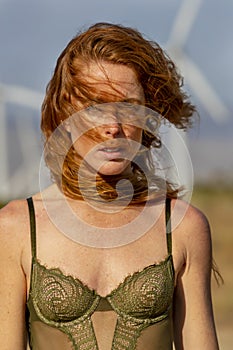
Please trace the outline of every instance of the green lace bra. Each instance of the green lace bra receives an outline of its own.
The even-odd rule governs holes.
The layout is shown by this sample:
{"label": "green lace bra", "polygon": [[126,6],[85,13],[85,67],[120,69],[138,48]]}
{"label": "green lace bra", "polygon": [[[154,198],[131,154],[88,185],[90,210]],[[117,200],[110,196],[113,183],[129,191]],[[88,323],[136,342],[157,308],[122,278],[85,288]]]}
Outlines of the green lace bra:
{"label": "green lace bra", "polygon": [[77,278],[63,274],[59,268],[48,268],[44,266],[37,260],[36,247],[36,229],[34,209],[32,198],[28,198],[28,203],[30,216],[31,234],[32,262],[31,279],[29,297],[27,303],[29,336],[31,349],[42,350],[66,350],[70,349],[79,350],[101,350],[95,331],[95,325],[91,315],[102,311],[103,320],[108,311],[114,313],[116,319],[110,347],[103,347],[103,350],[163,349],[165,350],[172,349],[171,313],[174,288],[174,272],[172,256],[172,249],[170,220],[170,200],[166,200],[166,228],[168,255],[162,262],[150,265],[126,277],[122,283],[105,297],[100,296],[96,291],[90,288]]}

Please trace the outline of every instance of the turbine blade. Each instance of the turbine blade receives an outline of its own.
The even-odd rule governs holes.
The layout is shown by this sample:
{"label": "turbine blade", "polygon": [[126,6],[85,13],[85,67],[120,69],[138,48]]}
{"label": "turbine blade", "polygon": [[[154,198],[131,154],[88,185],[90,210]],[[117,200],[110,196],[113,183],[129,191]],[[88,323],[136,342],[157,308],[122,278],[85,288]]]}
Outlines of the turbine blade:
{"label": "turbine blade", "polygon": [[181,57],[180,55],[178,64],[188,84],[195,94],[199,99],[202,103],[208,113],[214,118],[216,122],[220,122],[227,121],[230,114],[230,112],[220,99],[215,91],[211,86],[200,70],[195,63],[190,60],[183,52]]}
{"label": "turbine blade", "polygon": [[41,104],[43,100],[43,94],[24,87],[11,85],[5,85],[1,84],[0,86],[0,90],[4,100],[4,102],[20,104],[34,109],[40,109]]}
{"label": "turbine blade", "polygon": [[166,46],[169,48],[174,46],[177,47],[183,47],[191,30],[193,24],[195,20],[200,7],[202,2],[202,0],[183,0],[183,1],[174,22],[169,39]]}

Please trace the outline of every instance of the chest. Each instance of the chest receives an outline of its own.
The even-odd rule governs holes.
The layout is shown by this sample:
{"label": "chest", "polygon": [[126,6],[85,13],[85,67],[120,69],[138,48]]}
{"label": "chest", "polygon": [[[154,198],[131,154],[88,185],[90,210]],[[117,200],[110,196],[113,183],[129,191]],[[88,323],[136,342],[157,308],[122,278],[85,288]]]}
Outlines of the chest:
{"label": "chest", "polygon": [[59,240],[47,235],[41,236],[37,243],[37,257],[41,263],[50,268],[60,268],[66,275],[70,275],[81,280],[91,288],[98,291],[102,295],[106,295],[120,283],[125,277],[143,269],[147,266],[154,264],[158,264],[166,258],[168,254],[166,236],[165,232],[150,232],[139,239],[127,244],[112,248],[95,248],[81,245],[63,237]]}
{"label": "chest", "polygon": [[[96,247],[91,247],[87,245],[83,245],[76,241],[71,239],[62,233],[45,218],[36,218],[37,225],[36,246],[36,257],[40,263],[50,269],[54,269],[59,268],[64,275],[72,277],[81,281],[91,289],[97,291],[99,295],[107,295],[125,280],[128,276],[133,275],[141,271],[148,266],[153,265],[158,265],[165,260],[168,255],[168,239],[166,233],[164,215],[161,216],[151,228],[139,237],[135,237],[133,229],[129,232],[133,238],[128,244],[123,244],[120,238],[120,244],[113,247],[106,248]],[[106,239],[108,239],[113,235],[118,237],[123,234],[120,229],[109,233],[111,225],[116,226],[116,217],[114,217],[109,226],[105,228]],[[31,258],[29,252],[27,262],[27,268],[28,292],[30,284]],[[179,255],[176,250],[172,251],[175,270],[180,263]],[[129,216],[123,218],[126,223],[131,221]],[[75,230],[81,230],[76,225]],[[65,222],[63,217],[61,222]],[[66,222],[67,225],[72,225]]]}

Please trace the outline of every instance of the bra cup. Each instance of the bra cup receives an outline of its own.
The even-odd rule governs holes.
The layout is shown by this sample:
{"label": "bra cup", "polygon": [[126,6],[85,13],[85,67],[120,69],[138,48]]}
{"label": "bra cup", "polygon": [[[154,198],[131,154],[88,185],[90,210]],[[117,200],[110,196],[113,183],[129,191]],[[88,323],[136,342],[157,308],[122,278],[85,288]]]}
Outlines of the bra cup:
{"label": "bra cup", "polygon": [[80,281],[76,280],[72,277],[63,275],[59,269],[48,269],[36,263],[34,271],[34,275],[36,283],[36,286],[33,290],[32,296],[33,300],[40,312],[46,320],[65,322],[74,320],[79,318],[88,312],[97,297],[94,291],[90,290],[87,286],[83,285]]}
{"label": "bra cup", "polygon": [[173,278],[170,273],[170,269],[169,264],[164,264],[160,265],[154,265],[150,266],[139,273],[131,276],[117,289],[113,293],[108,299],[112,306],[119,314],[133,316],[131,317],[142,319],[148,319],[155,318],[168,310],[172,302],[173,294]]}

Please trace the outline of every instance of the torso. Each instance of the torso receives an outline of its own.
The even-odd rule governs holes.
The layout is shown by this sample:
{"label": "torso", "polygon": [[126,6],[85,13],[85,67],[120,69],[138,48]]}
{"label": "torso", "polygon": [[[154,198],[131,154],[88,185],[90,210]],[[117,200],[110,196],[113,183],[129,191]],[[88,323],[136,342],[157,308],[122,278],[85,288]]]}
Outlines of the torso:
{"label": "torso", "polygon": [[[149,265],[164,260],[167,255],[167,247],[165,225],[165,217],[163,209],[156,223],[147,233],[133,242],[122,246],[111,248],[95,248],[82,245],[72,240],[66,235],[62,233],[51,223],[45,210],[40,195],[33,196],[36,216],[37,238],[37,256],[40,262],[48,267],[59,267],[65,274],[77,277],[90,287],[98,292],[102,296],[109,294],[126,276],[144,268]],[[75,208],[79,216],[87,220],[90,214],[90,220],[98,226],[105,225],[119,226],[119,221],[123,224],[138,215],[140,208],[133,210],[125,211],[123,218],[121,214],[111,215],[111,222],[109,223],[109,215],[96,213],[93,216],[93,212],[89,213],[86,206],[81,203]],[[177,274],[184,262],[183,259],[184,255],[175,237],[179,235],[174,231],[172,234],[172,251],[174,267]],[[27,279],[27,290],[29,291],[30,282],[31,260],[30,235],[30,229],[28,226],[28,243],[25,247],[23,257],[23,267],[26,273]]]}
{"label": "torso", "polygon": [[[121,283],[128,291],[128,277],[131,275],[137,278],[139,270],[145,272],[156,276],[157,272],[153,270],[156,264],[163,269],[163,261],[173,267],[175,272],[174,281],[169,282],[168,286],[175,285],[176,277],[184,263],[183,257],[182,246],[178,241],[179,235],[175,229],[172,233],[172,259],[166,260],[168,256],[168,250],[166,236],[165,214],[164,203],[152,205],[152,211],[160,213],[154,225],[138,239],[127,244],[111,248],[97,248],[83,245],[73,240],[66,234],[60,232],[51,222],[45,209],[39,193],[33,199],[36,217],[36,230],[38,269],[47,268],[46,274],[52,268],[59,268],[63,277],[71,276],[82,284],[87,286],[88,290],[93,291],[101,298],[108,297],[111,303],[111,292],[117,290]],[[117,213],[110,216],[105,213],[101,213],[91,210],[87,210],[86,204],[76,202],[72,209],[84,220],[99,227],[114,227],[134,220],[136,216],[140,214],[143,208],[139,207],[125,209],[123,213]],[[103,350],[115,349],[113,342],[113,337],[121,337],[121,331],[115,329],[117,310],[104,313],[100,311],[89,315],[94,325],[96,338],[98,338],[98,349]],[[152,344],[157,344],[161,341],[161,349],[170,349],[171,339],[170,324],[164,313],[165,321],[158,322],[156,327],[148,332],[145,330],[140,337],[139,347],[135,348],[141,350],[151,337],[155,334]],[[31,304],[32,299],[29,295],[31,271],[30,227],[27,228],[28,235],[23,255],[23,267],[26,273],[28,298]],[[71,349],[64,340],[64,349]],[[153,287],[150,293],[156,293]],[[118,324],[122,318],[118,315]],[[112,299],[113,307],[117,306]],[[63,215],[61,210],[58,215]],[[127,326],[122,324],[123,329]],[[146,326],[142,324],[139,328]],[[76,331],[69,330],[75,334]],[[165,336],[167,343],[163,340]],[[93,303],[98,301],[93,299]],[[135,330],[136,334],[140,330]],[[150,277],[145,276],[146,280]]]}
{"label": "torso", "polygon": [[[136,272],[142,270],[149,271],[147,267],[156,263],[160,264],[167,256],[167,251],[164,208],[154,226],[150,228],[147,232],[136,240],[128,244],[112,248],[96,248],[83,245],[71,239],[65,234],[59,231],[51,222],[44,208],[40,193],[33,198],[36,213],[37,243],[37,261],[48,268],[59,268],[63,276],[71,276],[88,286],[88,290],[93,290],[101,297],[108,296],[114,289],[118,289],[119,284],[130,275],[138,276]],[[25,284],[29,300],[30,278],[32,262],[30,235],[30,228],[28,207],[25,200],[13,202],[2,211],[3,226],[9,234],[7,245],[12,247],[12,253],[18,265],[19,260],[26,275]],[[172,216],[172,259],[175,273],[174,284],[179,274],[184,271],[185,266],[188,262],[191,247],[189,243],[190,237],[190,226],[193,233],[199,230],[192,228],[192,222],[196,222],[199,215],[197,210],[178,200],[172,200],[172,215],[177,206],[176,214]],[[98,311],[90,316],[95,324],[95,333],[100,340],[100,350],[109,350],[112,339],[112,334],[115,328],[116,313],[108,311],[104,313]],[[78,212],[82,218],[91,219],[95,224],[112,227],[121,220],[122,224],[132,220],[141,209],[139,206],[134,210],[125,210],[123,215],[112,215],[110,224],[105,215],[98,216],[91,214],[82,203],[76,202],[73,210]],[[158,322],[152,326],[154,332],[146,329],[139,340],[137,350],[144,349],[148,342],[148,338],[153,339],[151,349],[158,345],[158,339],[163,339],[161,349],[170,349],[171,338],[168,338],[168,347],[164,342],[167,336],[163,336],[164,332],[171,335],[169,323]],[[50,327],[42,329],[46,332],[52,330],[45,339],[58,339],[52,349],[60,350],[56,347],[60,341],[60,349],[71,349],[64,336],[58,329]],[[56,196],[51,196],[51,203],[57,207]],[[63,212],[59,210],[59,216],[63,218]],[[178,226],[179,220],[183,214],[183,219]],[[153,210],[159,209],[154,205]],[[44,349],[43,345],[37,349]],[[78,346],[72,349],[79,349]],[[66,346],[61,345],[66,343]]]}

